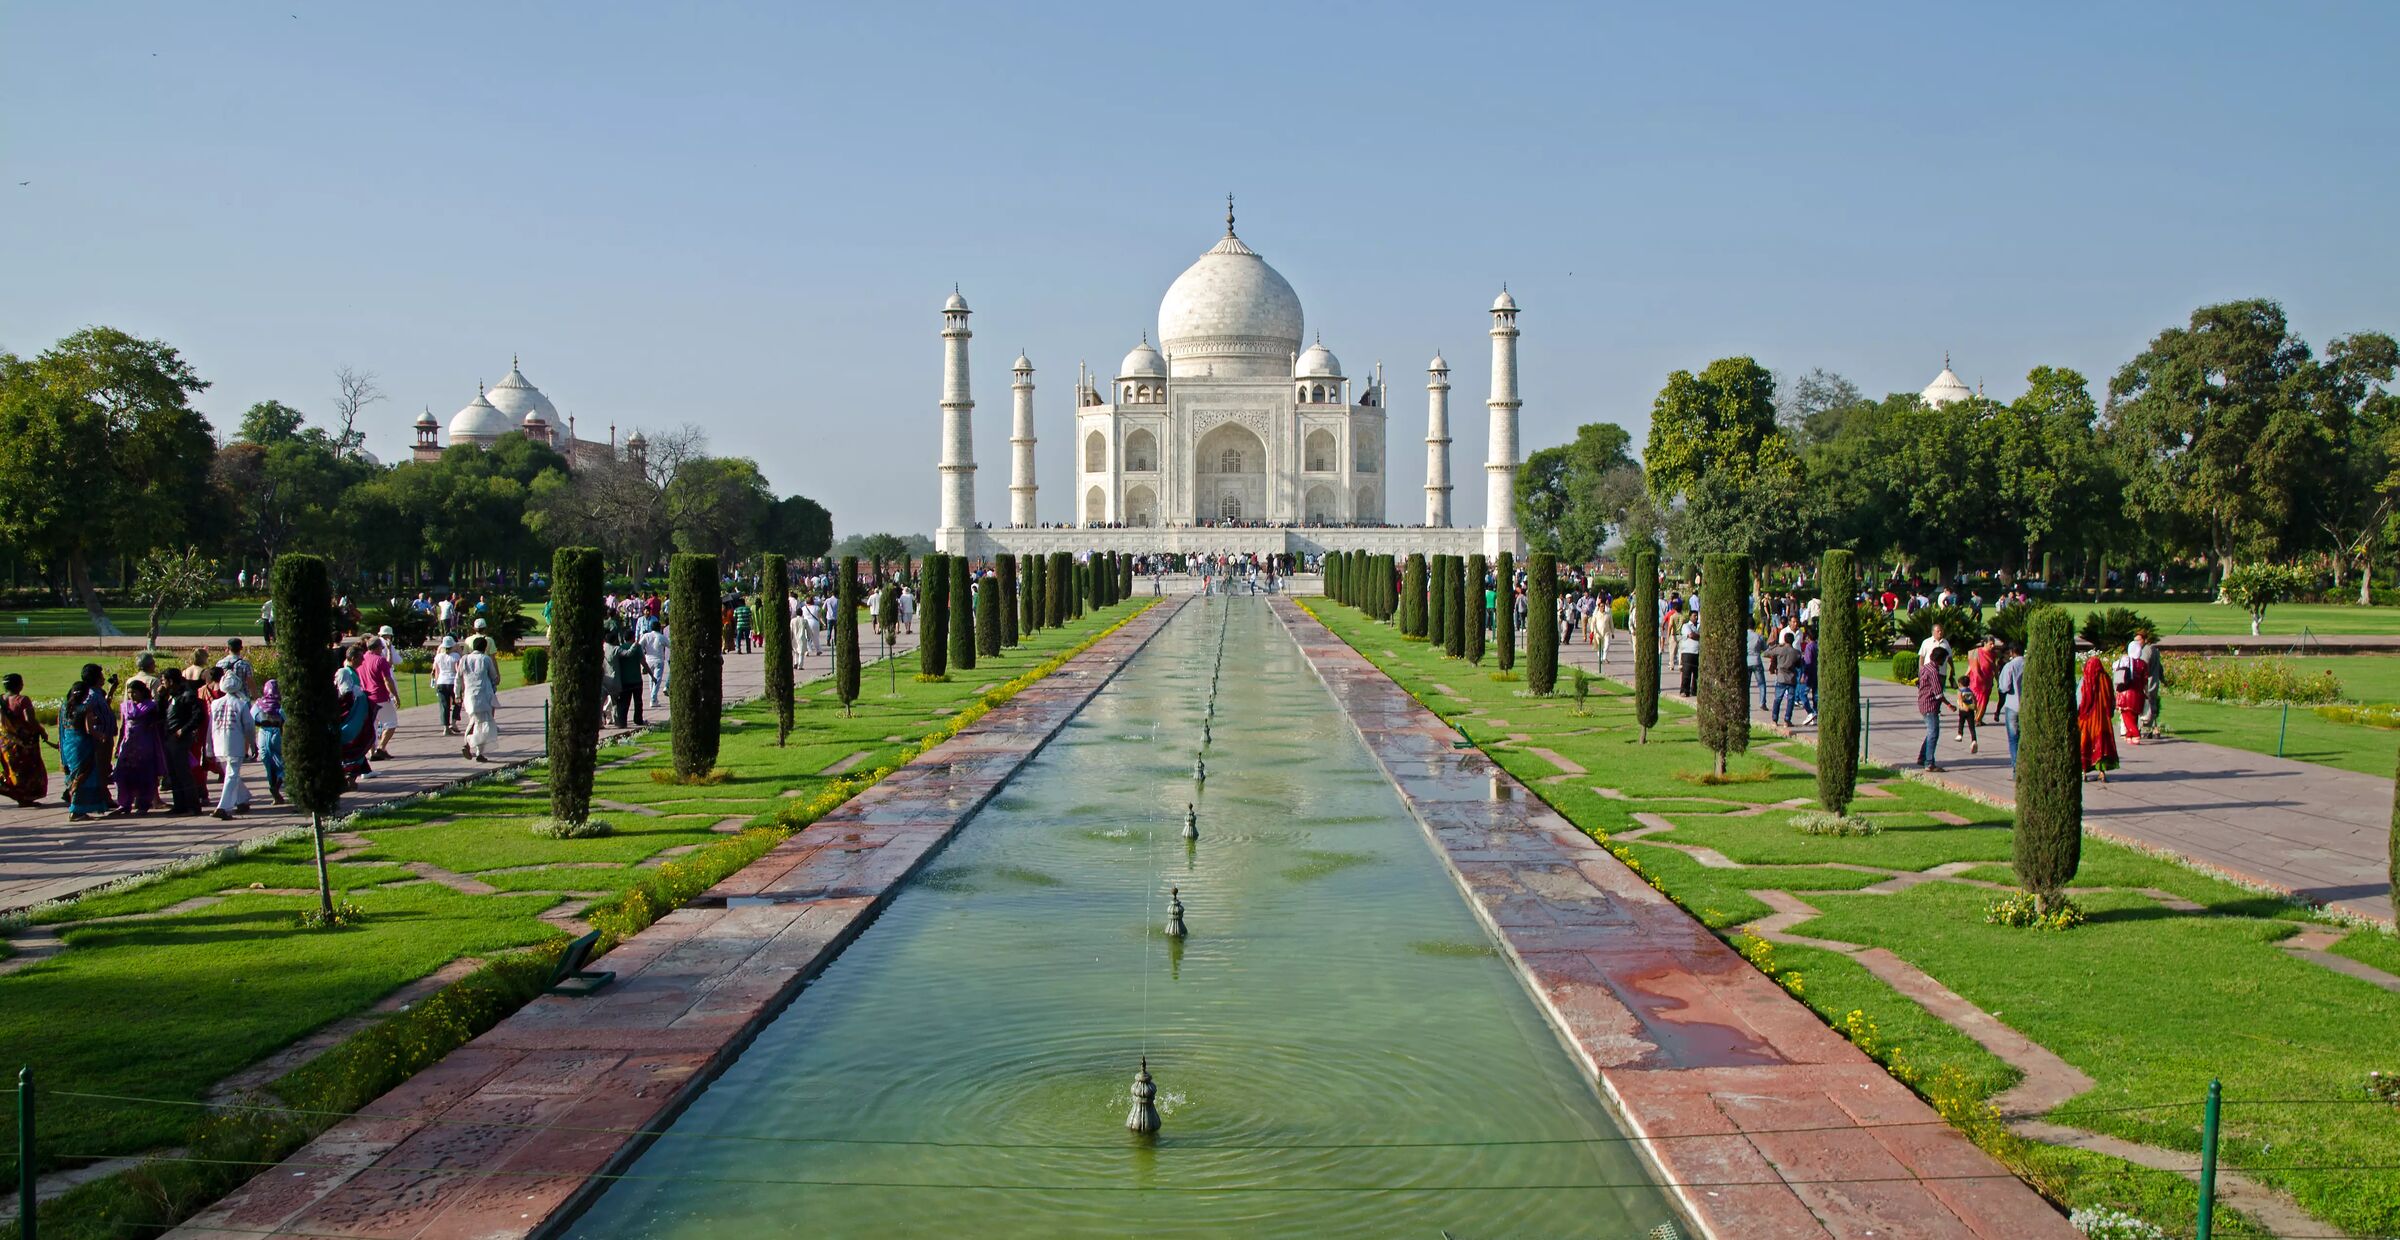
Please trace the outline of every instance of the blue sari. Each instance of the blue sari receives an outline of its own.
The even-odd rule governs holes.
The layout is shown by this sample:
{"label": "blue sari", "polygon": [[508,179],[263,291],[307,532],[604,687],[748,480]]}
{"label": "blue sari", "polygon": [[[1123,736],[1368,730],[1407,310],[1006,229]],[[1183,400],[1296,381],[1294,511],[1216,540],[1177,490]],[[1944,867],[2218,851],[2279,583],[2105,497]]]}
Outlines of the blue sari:
{"label": "blue sari", "polygon": [[92,689],[76,693],[61,714],[60,743],[70,810],[75,815],[97,815],[109,812],[114,806],[109,795],[111,744],[114,733],[115,716],[104,691]]}

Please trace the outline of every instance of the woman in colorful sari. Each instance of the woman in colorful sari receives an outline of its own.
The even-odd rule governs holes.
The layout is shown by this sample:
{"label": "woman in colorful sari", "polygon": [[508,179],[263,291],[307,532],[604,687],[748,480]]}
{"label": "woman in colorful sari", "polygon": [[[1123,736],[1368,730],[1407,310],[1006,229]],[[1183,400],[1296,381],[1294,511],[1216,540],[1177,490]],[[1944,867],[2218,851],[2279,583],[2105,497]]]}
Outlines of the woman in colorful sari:
{"label": "woman in colorful sari", "polygon": [[112,817],[144,814],[156,807],[161,780],[166,774],[170,758],[164,730],[165,706],[152,698],[147,684],[136,679],[126,685],[115,768],[117,798]]}
{"label": "woman in colorful sari", "polygon": [[284,726],[278,680],[271,679],[265,682],[261,695],[252,705],[252,715],[259,754],[264,767],[271,798],[275,804],[283,804],[284,768],[282,758],[282,734]]}
{"label": "woman in colorful sari", "polygon": [[97,663],[84,664],[77,684],[70,689],[62,705],[60,747],[67,780],[67,798],[71,822],[87,821],[111,809],[108,790],[111,742],[115,733],[115,716],[110,704],[110,688],[103,683],[101,668]]}
{"label": "woman in colorful sari", "polygon": [[2114,696],[2107,669],[2096,653],[2087,658],[2077,693],[2078,734],[2081,769],[2087,777],[2096,773],[2100,782],[2107,783],[2107,772],[2120,765],[2113,728]]}
{"label": "woman in colorful sari", "polygon": [[41,747],[50,742],[32,700],[23,693],[23,677],[13,672],[0,679],[0,792],[26,808],[36,808],[48,793],[48,773],[41,755]]}
{"label": "woman in colorful sari", "polygon": [[349,788],[355,789],[360,776],[371,773],[369,757],[374,741],[374,705],[368,695],[359,669],[364,656],[363,647],[353,644],[345,649],[343,659],[335,673],[338,708],[341,712],[339,732],[341,765]]}

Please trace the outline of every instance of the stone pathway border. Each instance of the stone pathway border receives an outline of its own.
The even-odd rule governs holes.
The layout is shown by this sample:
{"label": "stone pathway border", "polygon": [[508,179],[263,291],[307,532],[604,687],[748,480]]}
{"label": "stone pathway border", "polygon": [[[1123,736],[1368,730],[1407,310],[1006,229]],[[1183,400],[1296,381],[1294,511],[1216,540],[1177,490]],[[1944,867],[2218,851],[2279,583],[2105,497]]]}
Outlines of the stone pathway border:
{"label": "stone pathway border", "polygon": [[545,1232],[580,1209],[641,1152],[637,1133],[663,1127],[851,939],[922,865],[1182,608],[1189,596],[1177,596],[1135,616],[1063,666],[685,906],[620,945],[602,961],[617,979],[591,998],[541,997],[336,1126],[171,1233],[186,1240],[240,1240],[263,1233],[357,1235],[396,1240],[502,1240]]}
{"label": "stone pathway border", "polygon": [[1704,1235],[1724,1238],[1858,1236],[2071,1238],[2079,1235],[2058,1212],[1839,1034],[1478,751],[1452,748],[1459,736],[1362,656],[1286,599],[1272,604],[1450,865],[1471,904],[1500,940],[1575,1056],[1594,1075]]}

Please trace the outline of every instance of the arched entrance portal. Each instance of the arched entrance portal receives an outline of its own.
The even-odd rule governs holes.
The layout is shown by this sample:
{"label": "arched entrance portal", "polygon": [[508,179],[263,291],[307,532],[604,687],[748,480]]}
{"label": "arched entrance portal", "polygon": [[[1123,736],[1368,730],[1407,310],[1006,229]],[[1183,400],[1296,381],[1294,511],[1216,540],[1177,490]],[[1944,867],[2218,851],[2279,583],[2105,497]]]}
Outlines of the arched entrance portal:
{"label": "arched entrance portal", "polygon": [[1268,514],[1267,447],[1256,434],[1238,423],[1226,422],[1205,433],[1196,444],[1194,467],[1193,519],[1203,522],[1260,520]]}

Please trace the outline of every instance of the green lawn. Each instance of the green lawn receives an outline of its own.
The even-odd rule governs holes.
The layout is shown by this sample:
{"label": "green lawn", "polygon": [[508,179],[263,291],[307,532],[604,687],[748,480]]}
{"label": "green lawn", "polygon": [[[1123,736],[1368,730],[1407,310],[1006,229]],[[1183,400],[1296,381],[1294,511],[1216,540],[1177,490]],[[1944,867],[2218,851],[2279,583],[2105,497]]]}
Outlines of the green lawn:
{"label": "green lawn", "polygon": [[[162,627],[162,641],[171,638],[221,639],[226,636],[256,637],[259,633],[258,619],[263,596],[222,600],[175,614]],[[0,608],[0,636],[67,637],[93,637],[93,626],[87,612],[80,607]],[[148,631],[148,610],[142,607],[109,606],[104,611],[124,634],[139,637]],[[537,635],[546,631],[547,603],[528,603],[523,609],[534,622],[530,632]],[[380,603],[360,603],[361,611],[370,611]]]}
{"label": "green lawn", "polygon": [[[654,809],[656,814],[597,808],[617,830],[609,836],[568,841],[544,839],[528,829],[548,812],[547,789],[491,780],[358,818],[350,826],[366,847],[332,868],[335,886],[368,913],[364,924],[332,932],[299,930],[294,918],[315,899],[278,890],[314,887],[312,852],[299,842],[41,912],[38,922],[63,927],[67,951],[0,980],[0,1064],[32,1064],[46,1090],[120,1095],[160,1102],[118,1102],[50,1096],[41,1110],[42,1161],[47,1167],[190,1142],[198,1114],[188,1107],[218,1081],[330,1021],[358,1013],[398,987],[463,957],[485,957],[564,936],[537,915],[578,893],[607,895],[660,879],[664,854],[771,840],[716,831],[776,826],[778,813],[875,771],[1002,685],[1142,610],[1141,599],[1044,632],[946,683],[917,684],[910,654],[892,692],[879,664],[868,668],[854,715],[844,717],[827,681],[805,688],[790,743],[777,747],[772,712],[759,702],[729,710],[719,762],[730,777],[700,787],[660,783],[651,774],[670,765],[663,731],[640,738],[651,755],[596,775],[595,797]],[[501,891],[468,895],[405,868],[415,862],[478,878]],[[58,1204],[64,1214],[124,1209],[125,1194],[86,1189]],[[0,1182],[15,1182],[14,1151],[0,1158]],[[162,912],[193,898],[216,898],[204,908]],[[604,763],[635,755],[635,748],[603,749]],[[820,773],[858,754],[843,777]]]}
{"label": "green lawn", "polygon": [[[1739,818],[1724,811],[1814,797],[1814,776],[1751,752],[1731,764],[1758,781],[1701,787],[1691,778],[1709,767],[1689,713],[1671,695],[1648,745],[1637,744],[1629,692],[1612,682],[1596,683],[1588,714],[1577,716],[1570,700],[1521,698],[1521,682],[1497,682],[1344,607],[1308,600],[1329,625],[1436,713],[1466,723],[1477,738],[1529,733],[1530,741],[1485,740],[1485,751],[1580,826],[1602,838],[1636,828],[1634,813],[1663,814],[1674,830],[1618,845],[1703,922],[1723,932],[1769,912],[1752,890],[1800,891],[1823,915],[1794,927],[1794,934],[1886,948],[2093,1076],[2097,1086],[2056,1114],[2061,1121],[2179,1151],[2196,1151],[2199,1103],[2212,1076],[2225,1082],[2224,1161],[2290,1192],[2324,1220],[2362,1235],[2400,1232],[2400,1169],[2400,1126],[2400,1111],[2366,1098],[2367,1072],[2400,1068],[2400,996],[2290,956],[2276,946],[2312,914],[2155,857],[2087,838],[2077,885],[2092,922],[2069,932],[2013,930],[1982,921],[1994,892],[1953,883],[1929,882],[1895,896],[1857,893],[1880,876],[1820,866],[1845,862],[1916,871],[1946,862],[1981,862],[1967,876],[2007,883],[2011,815],[1918,781],[1891,780],[1892,798],[1861,798],[1853,807],[1886,827],[1875,837],[1823,838],[1798,835],[1781,809]],[[1802,975],[1801,998],[1837,1028],[1854,1009],[1879,1029],[1873,1053],[1938,1102],[1987,1097],[2013,1080],[2015,1071],[1840,954],[1774,946],[1778,966]],[[2196,1196],[2187,1181],[2105,1157],[1981,1133],[1978,1138],[2052,1196],[2071,1205],[2117,1205],[2181,1236],[2191,1235]],[[2384,935],[2343,947],[2347,955],[2388,963],[2398,952]],[[1711,868],[1660,841],[1715,848],[1740,868]],[[2124,888],[2156,888],[2203,906],[2187,914]],[[2221,1212],[2218,1236],[2265,1234]],[[1531,748],[1549,749],[1586,770],[1572,777]],[[1813,761],[1811,747],[1789,743],[1785,753]],[[1936,809],[1966,820],[1950,826],[1930,816]],[[2171,725],[2189,704],[2169,703]]]}
{"label": "green lawn", "polygon": [[[2391,776],[2400,747],[2400,731],[2325,719],[2306,706],[2254,705],[2197,701],[2169,696],[2162,709],[2162,720],[2171,734],[2182,738],[2273,755],[2281,743],[2281,756],[2382,777]],[[2295,659],[2304,672],[2331,670],[2340,683],[2344,702],[2380,704],[2400,702],[2400,655],[2350,655],[2304,656]]]}
{"label": "green lawn", "polygon": [[[2266,636],[2297,636],[2305,629],[2316,635],[2400,635],[2400,607],[2363,607],[2352,604],[2284,604],[2269,608],[2259,631]],[[2179,603],[2123,603],[2153,621],[2161,635],[2192,634],[2215,636],[2244,635],[2250,633],[2248,612],[2231,604]],[[2112,602],[2062,604],[2080,619],[2084,613],[2120,605]]]}

